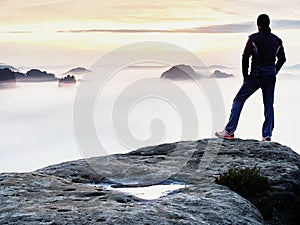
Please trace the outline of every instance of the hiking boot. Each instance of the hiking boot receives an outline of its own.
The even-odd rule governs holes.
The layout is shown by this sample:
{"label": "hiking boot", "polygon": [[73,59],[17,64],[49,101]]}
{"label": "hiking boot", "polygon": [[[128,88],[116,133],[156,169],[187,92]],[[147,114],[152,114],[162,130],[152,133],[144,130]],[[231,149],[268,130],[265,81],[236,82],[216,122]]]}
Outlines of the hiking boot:
{"label": "hiking boot", "polygon": [[265,136],[267,137],[263,137],[262,142],[271,142],[271,137],[269,136]]}
{"label": "hiking boot", "polygon": [[231,140],[234,139],[234,132],[229,133],[228,131],[224,130],[220,132],[216,132],[215,135],[219,138],[227,139]]}

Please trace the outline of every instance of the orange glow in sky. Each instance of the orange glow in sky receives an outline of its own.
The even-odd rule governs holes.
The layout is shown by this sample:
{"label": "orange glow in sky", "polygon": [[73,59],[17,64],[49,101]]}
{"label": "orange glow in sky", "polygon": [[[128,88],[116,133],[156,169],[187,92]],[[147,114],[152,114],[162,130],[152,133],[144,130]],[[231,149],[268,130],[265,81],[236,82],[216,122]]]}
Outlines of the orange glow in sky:
{"label": "orange glow in sky", "polygon": [[268,13],[274,22],[274,33],[279,35],[284,41],[289,57],[289,64],[297,63],[297,55],[300,49],[300,44],[298,40],[300,24],[297,11],[300,7],[299,1],[286,2],[273,0],[264,1],[256,0],[251,1],[239,0],[228,1],[224,0],[211,1],[207,0],[122,0],[107,0],[26,0],[0,0],[0,31],[1,35],[0,48],[0,62],[6,62],[11,64],[24,65],[52,64],[57,65],[67,63],[82,64],[87,65],[91,63],[104,53],[125,44],[141,41],[164,41],[181,46],[199,55],[209,64],[239,64],[242,50],[249,34],[256,31],[255,20],[260,13]]}

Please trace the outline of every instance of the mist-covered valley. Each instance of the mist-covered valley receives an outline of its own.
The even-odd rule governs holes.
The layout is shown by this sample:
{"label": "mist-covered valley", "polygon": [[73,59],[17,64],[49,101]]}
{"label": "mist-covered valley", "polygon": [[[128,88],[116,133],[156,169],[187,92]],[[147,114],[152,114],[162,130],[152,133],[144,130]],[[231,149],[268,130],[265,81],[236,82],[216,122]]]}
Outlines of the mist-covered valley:
{"label": "mist-covered valley", "polygon": [[[221,68],[225,72],[234,74],[235,78],[217,79],[201,79],[197,82],[191,81],[172,81],[158,78],[169,67],[130,67],[117,72],[99,89],[95,103],[73,108],[75,103],[80,104],[82,100],[77,96],[83,94],[78,92],[81,85],[88,85],[89,81],[84,81],[84,77],[76,77],[80,80],[74,87],[58,88],[57,82],[25,83],[18,83],[16,88],[0,90],[0,100],[1,104],[0,117],[0,147],[1,151],[0,166],[0,172],[25,171],[31,171],[45,166],[65,161],[99,155],[120,153],[124,153],[143,146],[175,141],[213,137],[214,131],[223,129],[230,112],[232,101],[242,82],[240,73],[238,68]],[[276,91],[275,108],[275,126],[273,140],[290,147],[300,154],[300,142],[298,138],[297,129],[300,124],[298,117],[300,112],[300,105],[298,104],[300,77],[296,69],[284,71],[278,75]],[[254,139],[261,140],[261,128],[263,121],[263,107],[261,95],[261,91],[257,91],[245,104],[236,134],[237,138]],[[93,113],[93,122],[98,140],[103,146],[102,151],[95,149],[85,149],[81,143],[94,141],[88,134],[83,138],[79,136],[83,131],[75,130],[81,127],[75,125],[89,123],[83,117],[80,121],[76,121],[78,112],[88,110],[83,107],[90,107]],[[214,105],[214,100],[222,104]]]}

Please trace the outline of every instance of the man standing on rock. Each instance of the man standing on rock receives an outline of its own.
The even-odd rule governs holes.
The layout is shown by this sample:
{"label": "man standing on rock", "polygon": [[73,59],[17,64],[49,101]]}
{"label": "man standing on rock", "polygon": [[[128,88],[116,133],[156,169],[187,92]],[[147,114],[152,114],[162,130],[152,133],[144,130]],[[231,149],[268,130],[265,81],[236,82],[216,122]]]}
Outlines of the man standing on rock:
{"label": "man standing on rock", "polygon": [[[262,129],[262,141],[271,141],[272,132],[274,127],[274,111],[273,107],[274,97],[274,92],[276,80],[276,75],[286,61],[284,50],[281,39],[271,33],[269,16],[265,14],[260,14],[257,20],[258,32],[250,35],[242,57],[242,70],[244,81],[241,88],[234,99],[228,124],[223,131],[214,133],[217,137],[227,139],[234,139],[234,133],[237,127],[241,111],[246,100],[256,91],[261,87],[263,97],[265,121],[264,121]],[[251,70],[250,75],[248,75],[249,60],[250,56],[252,57]]]}

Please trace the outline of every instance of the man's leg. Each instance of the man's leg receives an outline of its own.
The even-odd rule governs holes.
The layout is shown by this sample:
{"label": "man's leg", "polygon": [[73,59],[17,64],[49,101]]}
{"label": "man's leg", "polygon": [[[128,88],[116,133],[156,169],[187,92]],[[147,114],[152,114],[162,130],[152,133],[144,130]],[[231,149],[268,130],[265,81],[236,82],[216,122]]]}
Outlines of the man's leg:
{"label": "man's leg", "polygon": [[276,79],[275,75],[274,77],[265,77],[262,84],[262,89],[264,108],[264,112],[265,120],[263,124],[262,133],[263,137],[271,137],[274,126],[274,110],[273,106],[274,100],[274,94]]}
{"label": "man's leg", "polygon": [[245,102],[254,92],[260,88],[260,86],[259,77],[253,77],[249,76],[249,77],[244,83],[234,99],[228,124],[226,125],[225,129],[229,134],[232,133],[236,130],[238,123],[241,111]]}

